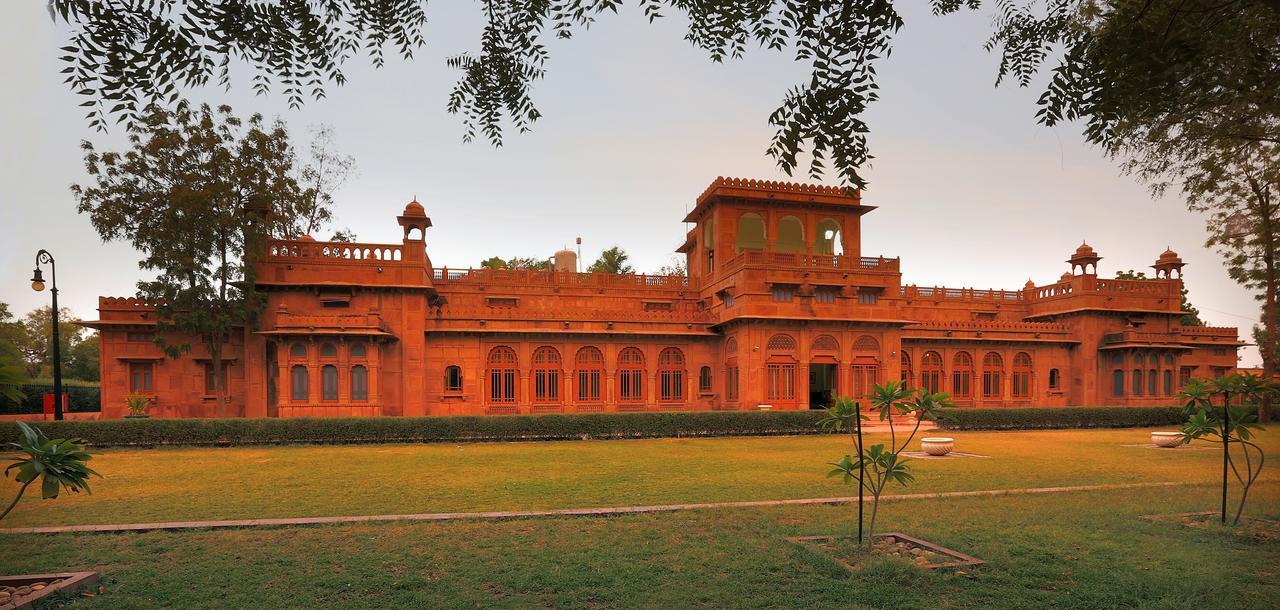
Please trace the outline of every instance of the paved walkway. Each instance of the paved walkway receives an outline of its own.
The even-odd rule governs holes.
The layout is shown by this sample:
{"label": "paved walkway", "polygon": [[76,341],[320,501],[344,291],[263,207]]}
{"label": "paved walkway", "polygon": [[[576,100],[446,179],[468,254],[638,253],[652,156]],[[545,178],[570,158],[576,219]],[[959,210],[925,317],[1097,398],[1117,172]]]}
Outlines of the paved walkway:
{"label": "paved walkway", "polygon": [[[293,526],[298,525],[335,524],[392,521],[437,521],[503,519],[568,516],[600,516],[712,509],[806,505],[823,505],[852,503],[853,497],[795,499],[615,507],[579,508],[527,511],[460,512],[409,514],[202,521],[60,526],[0,529],[0,534],[40,534],[86,532],[106,533],[116,532]],[[1168,482],[1137,483],[966,491],[889,495],[882,497],[881,501],[895,501],[929,499],[1037,494],[1084,491],[1115,490],[1200,485],[1204,483]]]}

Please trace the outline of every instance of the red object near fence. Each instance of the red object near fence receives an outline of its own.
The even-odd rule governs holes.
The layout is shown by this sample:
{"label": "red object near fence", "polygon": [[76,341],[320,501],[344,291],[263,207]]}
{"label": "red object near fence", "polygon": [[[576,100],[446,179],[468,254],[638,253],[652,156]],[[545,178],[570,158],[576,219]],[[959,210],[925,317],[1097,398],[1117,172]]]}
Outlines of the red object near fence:
{"label": "red object near fence", "polygon": [[[43,412],[46,414],[54,414],[54,394],[50,393],[45,393],[43,396]],[[69,412],[70,403],[69,400],[69,393],[62,393],[63,401],[63,413]]]}

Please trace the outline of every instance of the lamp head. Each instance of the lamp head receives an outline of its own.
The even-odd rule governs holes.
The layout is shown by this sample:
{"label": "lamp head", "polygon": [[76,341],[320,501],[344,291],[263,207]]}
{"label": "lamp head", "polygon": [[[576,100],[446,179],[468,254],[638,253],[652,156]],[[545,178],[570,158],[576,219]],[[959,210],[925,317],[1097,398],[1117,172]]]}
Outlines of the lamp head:
{"label": "lamp head", "polygon": [[33,271],[33,276],[31,280],[31,285],[33,290],[39,292],[44,290],[45,284],[42,276],[42,272],[38,267]]}

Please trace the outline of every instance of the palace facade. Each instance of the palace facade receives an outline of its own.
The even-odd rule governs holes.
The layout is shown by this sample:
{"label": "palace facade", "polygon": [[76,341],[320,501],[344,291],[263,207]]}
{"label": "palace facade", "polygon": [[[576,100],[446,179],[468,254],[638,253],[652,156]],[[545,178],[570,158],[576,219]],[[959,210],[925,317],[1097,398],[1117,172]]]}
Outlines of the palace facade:
{"label": "palace facade", "polygon": [[411,201],[397,219],[404,235],[400,244],[321,243],[310,239],[270,242],[257,271],[257,287],[268,296],[258,326],[244,329],[227,348],[229,405],[216,409],[211,362],[198,345],[179,359],[168,359],[156,344],[154,310],[135,298],[99,298],[100,319],[85,324],[100,331],[103,417],[122,417],[130,393],[151,396],[153,417],[198,417],[222,414],[251,417],[490,414],[694,410],[808,409],[828,404],[832,395],[865,395],[874,383],[903,378],[912,386],[950,392],[958,406],[1168,405],[1188,377],[1220,375],[1236,367],[1237,329],[1180,325],[1181,259],[1167,250],[1153,263],[1154,280],[1121,280],[1098,277],[1099,254],[1083,244],[1066,261],[1070,269],[1058,279],[1013,290],[926,287],[903,283],[899,258],[863,254],[859,243],[864,215],[876,209],[842,188],[719,178],[698,199],[684,221],[694,226],[677,250],[687,257],[688,277],[577,273],[572,251],[557,253],[555,271],[460,269],[432,265],[424,239],[431,222],[420,203]]}

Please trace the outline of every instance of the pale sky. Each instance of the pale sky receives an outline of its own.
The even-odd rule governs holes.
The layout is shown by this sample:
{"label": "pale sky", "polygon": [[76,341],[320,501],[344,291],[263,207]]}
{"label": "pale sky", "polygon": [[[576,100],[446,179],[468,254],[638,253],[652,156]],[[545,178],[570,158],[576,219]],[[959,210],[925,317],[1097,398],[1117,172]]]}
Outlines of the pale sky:
{"label": "pale sky", "polygon": [[[788,180],[764,153],[773,132],[766,118],[808,70],[781,53],[753,49],[746,58],[718,65],[683,40],[683,22],[669,18],[649,25],[632,4],[569,41],[550,41],[549,76],[535,86],[535,101],[544,115],[531,134],[508,133],[502,149],[480,142],[462,144],[462,120],[445,112],[446,97],[459,74],[443,65],[447,56],[477,48],[481,22],[477,3],[432,3],[425,47],[412,62],[393,61],[379,71],[359,57],[345,67],[350,82],[300,110],[289,110],[282,97],[255,97],[241,77],[229,93],[216,88],[188,93],[191,100],[230,104],[241,115],[257,112],[286,119],[304,147],[307,126],[324,123],[333,127],[340,151],[355,156],[361,172],[338,193],[337,224],[353,228],[362,242],[398,242],[395,217],[415,194],[435,223],[427,234],[428,252],[436,266],[472,267],[488,256],[546,256],[582,235],[584,260],[615,244],[629,251],[639,271],[652,271],[669,261],[686,230],[679,220],[716,175]],[[1211,325],[1239,326],[1246,341],[1259,309],[1251,295],[1228,278],[1219,256],[1204,247],[1204,220],[1175,195],[1157,200],[1080,138],[1078,125],[1046,129],[1033,120],[1039,88],[993,87],[998,58],[982,49],[991,27],[988,11],[934,18],[923,3],[902,3],[907,24],[895,38],[893,56],[879,65],[881,97],[868,114],[874,160],[864,201],[879,208],[863,220],[863,255],[901,256],[904,284],[1020,289],[1028,278],[1045,285],[1069,269],[1063,261],[1085,239],[1103,256],[1101,275],[1131,268],[1145,270],[1168,245],[1181,254],[1192,301]],[[100,148],[122,149],[123,130],[102,134],[88,130],[78,99],[61,84],[57,55],[67,33],[51,23],[42,1],[10,2],[0,30],[0,194],[0,299],[19,315],[49,300],[28,287],[36,250],[46,247],[58,259],[60,303],[85,319],[95,319],[98,295],[130,295],[140,276],[137,253],[124,243],[102,244],[86,218],[77,214],[68,186],[86,179],[78,142],[87,138]],[[1258,364],[1257,350],[1247,348],[1241,364]]]}

